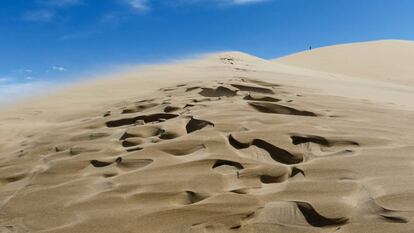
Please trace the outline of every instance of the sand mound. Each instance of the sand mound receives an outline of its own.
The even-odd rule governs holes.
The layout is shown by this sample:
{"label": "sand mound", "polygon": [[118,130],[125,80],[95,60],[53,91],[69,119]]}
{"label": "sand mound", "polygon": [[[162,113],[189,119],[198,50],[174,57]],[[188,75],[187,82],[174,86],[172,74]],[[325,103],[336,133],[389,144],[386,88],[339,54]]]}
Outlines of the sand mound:
{"label": "sand mound", "polygon": [[[412,181],[413,158],[414,111],[396,104],[385,104],[373,94],[369,100],[327,94],[322,81],[318,90],[305,87],[310,77],[317,74],[300,75],[304,70],[284,67],[240,53],[212,55],[208,59],[177,65],[156,67],[118,79],[102,81],[88,87],[77,87],[48,99],[17,107],[2,115],[0,122],[0,210],[0,232],[76,232],[80,233],[169,232],[217,233],[222,232],[336,232],[340,233],[359,232],[414,232],[414,185]],[[176,79],[151,79],[151,77],[176,77]],[[112,91],[105,95],[100,92],[106,88]]]}

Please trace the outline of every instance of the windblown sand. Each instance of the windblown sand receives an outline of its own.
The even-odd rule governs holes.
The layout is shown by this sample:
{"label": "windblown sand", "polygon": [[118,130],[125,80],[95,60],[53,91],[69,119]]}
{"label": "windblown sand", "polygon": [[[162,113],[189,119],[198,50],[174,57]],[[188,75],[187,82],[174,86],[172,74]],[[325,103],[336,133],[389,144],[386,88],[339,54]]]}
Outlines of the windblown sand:
{"label": "windblown sand", "polygon": [[[154,66],[122,74],[117,77],[85,83],[57,94],[32,100],[3,110],[0,121],[0,232],[59,232],[78,233],[167,232],[208,233],[231,232],[259,233],[332,232],[341,233],[414,232],[414,87],[404,83],[411,83],[412,79],[389,83],[342,74],[287,65],[280,61],[267,61],[245,54],[232,52],[212,55],[198,60],[169,65]],[[388,62],[400,62],[391,53]],[[387,42],[386,50],[392,51],[393,42]]]}

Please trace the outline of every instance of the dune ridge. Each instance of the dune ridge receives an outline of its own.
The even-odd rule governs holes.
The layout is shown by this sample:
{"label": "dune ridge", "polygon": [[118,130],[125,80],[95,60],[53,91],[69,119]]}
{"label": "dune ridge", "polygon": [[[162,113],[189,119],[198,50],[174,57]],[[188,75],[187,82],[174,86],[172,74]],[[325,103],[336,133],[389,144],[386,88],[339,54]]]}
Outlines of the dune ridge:
{"label": "dune ridge", "polygon": [[392,40],[377,41],[356,43],[330,46],[314,49],[276,59],[275,62],[296,66],[329,73],[340,74],[358,78],[376,80],[405,85],[414,86],[414,79],[412,75],[414,73],[414,69],[411,61],[414,59],[414,41]]}

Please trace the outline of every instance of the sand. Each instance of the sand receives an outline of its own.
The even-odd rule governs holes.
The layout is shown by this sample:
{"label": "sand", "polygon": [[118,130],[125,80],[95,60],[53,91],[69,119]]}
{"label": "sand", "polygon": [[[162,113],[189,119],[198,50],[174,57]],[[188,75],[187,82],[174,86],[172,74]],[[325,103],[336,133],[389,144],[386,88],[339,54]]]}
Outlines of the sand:
{"label": "sand", "polygon": [[[0,120],[0,232],[74,232],[78,233],[163,232],[213,233],[224,232],[286,232],[367,233],[414,232],[414,123],[414,89],[410,76],[406,73],[391,81],[371,76],[354,76],[350,73],[323,70],[303,65],[303,55],[292,56],[289,63],[283,60],[269,61],[238,52],[227,52],[172,64],[151,66],[77,85],[55,94],[37,98],[2,109]],[[373,43],[346,45],[349,56],[367,45],[387,53],[407,42],[386,42],[386,47]],[[384,58],[375,66],[376,53],[368,53],[363,56],[371,57],[369,69],[383,69]],[[395,56],[388,58],[387,70],[407,62],[402,54],[399,61]],[[321,56],[318,50],[311,51],[312,61],[324,58],[330,48],[326,48]]]}
{"label": "sand", "polygon": [[277,59],[276,61],[281,63],[330,73],[339,74],[360,78],[414,86],[414,78],[412,78],[414,71],[414,66],[412,61],[414,60],[414,41],[390,40],[382,40],[384,41],[367,42],[348,44],[336,45],[299,53]]}

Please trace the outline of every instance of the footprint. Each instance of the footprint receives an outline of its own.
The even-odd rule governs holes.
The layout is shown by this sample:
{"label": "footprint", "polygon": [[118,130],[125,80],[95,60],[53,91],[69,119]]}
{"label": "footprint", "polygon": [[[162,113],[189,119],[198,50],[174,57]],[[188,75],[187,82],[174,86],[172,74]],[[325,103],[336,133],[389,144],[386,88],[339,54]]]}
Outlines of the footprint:
{"label": "footprint", "polygon": [[295,202],[298,208],[305,218],[307,222],[311,225],[315,227],[321,227],[330,226],[341,225],[345,224],[348,220],[347,218],[328,218],[321,215],[308,203],[304,202]]}
{"label": "footprint", "polygon": [[3,183],[11,183],[16,182],[23,179],[27,177],[27,174],[16,174],[18,175],[14,175],[3,178],[0,178],[0,184]]}
{"label": "footprint", "polygon": [[278,102],[282,100],[266,96],[257,96],[249,94],[249,95],[246,96],[242,99],[247,100],[256,101],[273,102]]}
{"label": "footprint", "polygon": [[329,141],[326,139],[322,137],[318,136],[291,136],[292,142],[294,145],[298,145],[311,142],[317,144],[325,146],[329,146],[331,145]]}
{"label": "footprint", "polygon": [[194,192],[190,191],[185,191],[186,194],[188,199],[188,204],[193,204],[201,201],[207,198],[206,196],[198,194]]}
{"label": "footprint", "polygon": [[141,150],[144,148],[138,147],[131,147],[125,150],[128,152],[132,152]]}
{"label": "footprint", "polygon": [[393,223],[407,223],[410,222],[406,219],[402,217],[396,216],[394,216],[382,214],[380,215],[385,221]]}
{"label": "footprint", "polygon": [[70,141],[77,141],[92,140],[101,139],[110,136],[110,133],[104,132],[95,132],[91,133],[85,133],[77,135],[74,136],[70,138]]}
{"label": "footprint", "polygon": [[238,141],[231,135],[229,137],[229,142],[234,148],[239,149],[243,149],[247,148],[251,146],[255,146],[268,152],[272,159],[276,161],[277,162],[290,165],[291,164],[295,164],[299,163],[303,161],[303,158],[297,158],[289,152],[281,148],[275,146],[263,140],[259,139],[255,139],[250,143],[242,143]]}
{"label": "footprint", "polygon": [[243,78],[247,81],[258,85],[270,87],[280,87],[280,85],[267,82],[256,80],[247,78]]}
{"label": "footprint", "polygon": [[122,159],[119,163],[118,161],[118,167],[120,167],[122,169],[137,169],[145,167],[149,165],[154,162],[152,159],[142,159],[124,158],[126,159]]}
{"label": "footprint", "polygon": [[207,102],[211,101],[211,98],[206,98],[202,99],[192,99],[193,104],[194,103],[198,103]]}
{"label": "footprint", "polygon": [[214,164],[212,168],[214,169],[215,168],[222,166],[230,166],[234,167],[238,169],[244,169],[243,165],[237,162],[226,160],[217,160]]}
{"label": "footprint", "polygon": [[190,87],[186,89],[186,92],[188,92],[201,88],[199,87]]}
{"label": "footprint", "polygon": [[120,140],[124,140],[130,138],[139,138],[137,137],[143,138],[147,138],[157,136],[162,134],[163,132],[164,134],[164,130],[159,127],[155,125],[143,125],[141,126],[137,126],[128,128],[125,133],[121,136]]}
{"label": "footprint", "polygon": [[260,177],[260,181],[265,184],[278,183],[280,183],[286,180],[285,176],[275,176],[263,175],[261,176]]}
{"label": "footprint", "polygon": [[167,106],[164,108],[164,112],[167,113],[173,112],[179,110],[180,110],[180,108],[175,106]]}
{"label": "footprint", "polygon": [[122,114],[127,114],[139,112],[152,108],[159,105],[156,103],[149,103],[147,104],[143,104],[129,107],[125,109],[120,113]]}
{"label": "footprint", "polygon": [[209,126],[213,126],[214,128],[214,124],[208,121],[195,119],[192,116],[190,120],[187,124],[186,127],[186,129],[188,134],[198,130],[200,130],[204,128]]}
{"label": "footprint", "polygon": [[91,160],[90,162],[93,166],[97,168],[101,168],[109,166],[113,164],[115,164],[119,167],[125,169],[135,169],[144,167],[152,163],[154,161],[151,159],[133,159],[129,158],[123,159],[122,157],[118,157],[113,161],[109,161]]}
{"label": "footprint", "polygon": [[111,116],[111,111],[106,111],[103,115],[103,117],[107,117]]}
{"label": "footprint", "polygon": [[342,146],[360,146],[360,144],[356,142],[347,140],[329,140],[323,137],[319,136],[316,136],[311,135],[307,136],[291,136],[292,142],[294,145],[298,145],[306,143],[313,143],[328,147],[341,145]]}
{"label": "footprint", "polygon": [[70,148],[69,149],[69,155],[74,156],[84,153],[92,153],[101,151],[102,150],[98,148],[88,147],[83,147],[75,146]]}
{"label": "footprint", "polygon": [[293,167],[291,173],[290,177],[294,177],[298,174],[300,173],[301,174],[304,176],[305,176],[305,172],[303,170],[296,167]]}
{"label": "footprint", "polygon": [[228,88],[221,86],[220,86],[215,89],[209,88],[202,88],[202,90],[199,94],[205,97],[232,97],[237,95],[237,91],[234,91]]}
{"label": "footprint", "polygon": [[123,141],[122,142],[122,146],[125,147],[131,147],[139,145],[143,143],[143,140],[140,138],[130,138],[128,139],[127,139]]}
{"label": "footprint", "polygon": [[180,136],[180,135],[170,132],[164,132],[160,134],[159,138],[165,140],[169,140],[174,139]]}
{"label": "footprint", "polygon": [[315,113],[308,111],[304,111],[280,105],[271,103],[255,102],[249,102],[250,107],[251,106],[258,111],[264,113],[282,114],[289,115],[308,116],[316,117],[317,116]]}
{"label": "footprint", "polygon": [[224,58],[220,58],[220,59],[223,63],[228,64],[234,65],[234,58],[228,57],[222,57]]}
{"label": "footprint", "polygon": [[163,113],[157,113],[159,114],[145,115],[139,116],[131,118],[123,118],[118,120],[110,121],[106,122],[107,127],[120,127],[122,126],[135,124],[137,121],[142,120],[146,123],[155,122],[161,122],[170,119],[178,117],[180,115]]}
{"label": "footprint", "polygon": [[236,84],[232,84],[230,85],[240,90],[241,91],[245,91],[261,93],[270,94],[274,94],[273,90],[267,88],[251,86],[241,85]]}
{"label": "footprint", "polygon": [[108,162],[96,160],[91,160],[90,162],[94,167],[99,168],[105,167],[110,165],[114,162]]}
{"label": "footprint", "polygon": [[184,109],[193,107],[196,105],[190,104],[186,104],[184,107]]}

